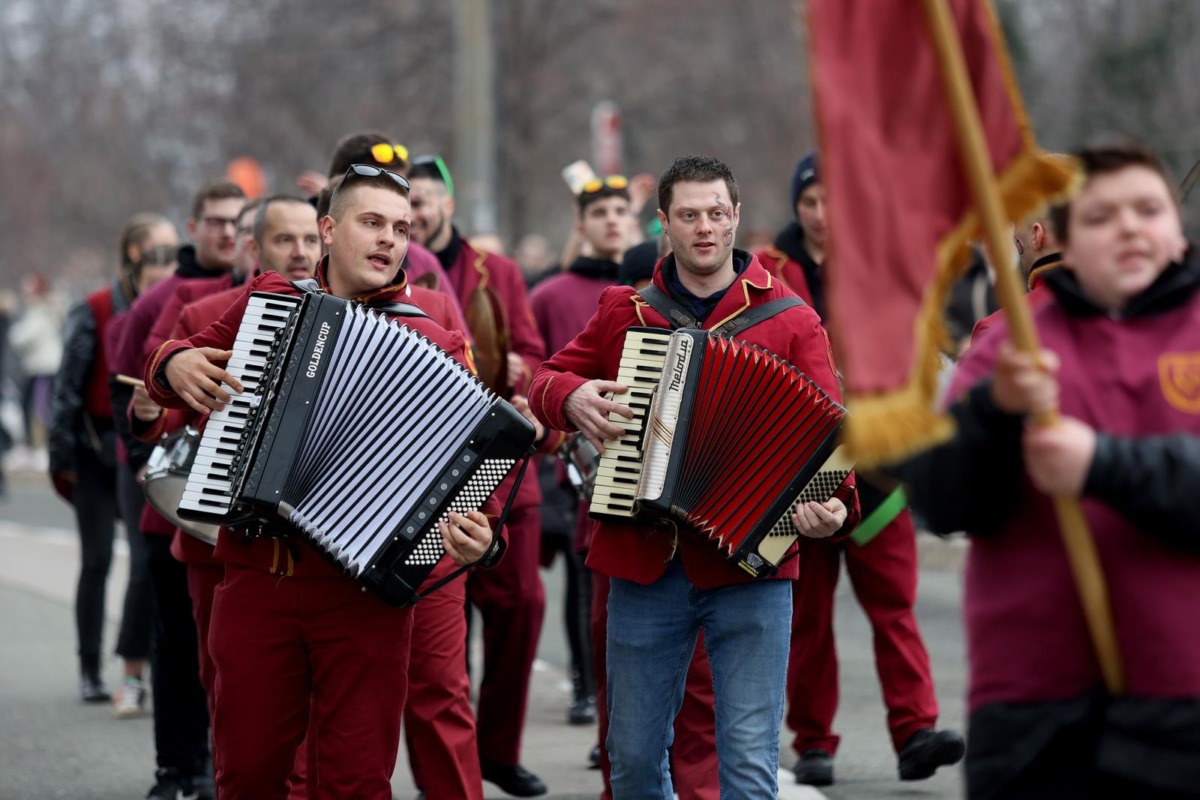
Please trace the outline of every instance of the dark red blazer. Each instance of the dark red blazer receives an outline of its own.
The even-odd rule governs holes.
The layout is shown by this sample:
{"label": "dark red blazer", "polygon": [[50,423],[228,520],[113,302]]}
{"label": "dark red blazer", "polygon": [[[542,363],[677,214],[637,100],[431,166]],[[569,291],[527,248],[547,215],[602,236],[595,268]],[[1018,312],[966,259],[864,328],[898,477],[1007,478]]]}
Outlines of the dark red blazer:
{"label": "dark red blazer", "polygon": [[[655,311],[630,287],[613,287],[602,293],[598,310],[581,333],[569,345],[548,360],[536,374],[530,396],[531,408],[543,423],[561,430],[575,430],[562,411],[567,395],[591,379],[616,380],[626,329],[637,326],[669,328],[666,320]],[[842,399],[829,342],[816,313],[807,305],[787,310],[744,331],[738,339],[760,346],[788,360],[837,401]],[[609,576],[649,585],[663,574],[672,555],[672,536],[663,530],[643,526],[600,521],[592,540],[587,566]],[[773,277],[754,258],[721,299],[705,323],[712,329],[749,308],[795,294]],[[690,581],[700,589],[756,580],[730,562],[710,543],[699,536],[680,536],[676,556],[681,560]],[[858,505],[852,477],[837,493],[849,510],[847,521],[839,535],[846,535],[859,521]],[[799,575],[795,558],[785,562],[775,577],[792,580]],[[654,284],[666,292],[661,260],[654,273]],[[738,475],[728,476],[735,485]]]}

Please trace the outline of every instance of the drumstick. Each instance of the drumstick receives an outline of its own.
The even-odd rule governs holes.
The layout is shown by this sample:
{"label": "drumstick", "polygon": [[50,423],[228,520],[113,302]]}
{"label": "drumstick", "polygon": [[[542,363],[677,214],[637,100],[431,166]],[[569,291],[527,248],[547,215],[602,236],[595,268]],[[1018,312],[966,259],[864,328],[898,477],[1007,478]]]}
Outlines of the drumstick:
{"label": "drumstick", "polygon": [[138,388],[145,388],[144,382],[140,379],[119,373],[115,375],[115,380],[119,383]]}

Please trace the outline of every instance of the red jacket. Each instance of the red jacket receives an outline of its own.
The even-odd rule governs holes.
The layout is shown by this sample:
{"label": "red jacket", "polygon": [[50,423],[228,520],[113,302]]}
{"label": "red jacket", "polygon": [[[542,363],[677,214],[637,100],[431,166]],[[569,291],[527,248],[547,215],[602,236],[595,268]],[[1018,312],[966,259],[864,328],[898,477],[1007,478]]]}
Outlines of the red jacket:
{"label": "red jacket", "polygon": [[[583,331],[568,346],[547,361],[535,376],[529,402],[535,414],[548,426],[562,430],[575,429],[562,412],[567,395],[591,379],[616,380],[626,330],[634,326],[669,327],[666,320],[645,303],[631,287],[614,287],[603,292],[598,309]],[[738,338],[784,357],[832,397],[840,401],[841,395],[829,342],[815,312],[807,306],[789,309],[742,332]],[[586,565],[606,575],[649,585],[662,575],[673,555],[672,537],[660,529],[603,520],[596,527]],[[754,257],[705,321],[712,329],[746,309],[795,294],[766,272]],[[700,589],[756,580],[725,559],[716,547],[699,536],[679,535],[677,553],[691,582]],[[852,478],[836,492],[850,511],[842,533],[849,532],[858,521],[858,506]],[[796,559],[785,560],[775,578],[794,579],[799,575]],[[654,284],[666,292],[661,260],[654,273]]]}
{"label": "red jacket", "polygon": [[[188,339],[167,341],[148,359],[144,375],[151,398],[164,407],[178,409],[187,408],[186,403],[153,378],[160,364],[179,350],[195,347],[232,348],[251,293],[257,291],[294,295],[299,293],[290,281],[271,271],[258,277],[233,298],[222,315],[209,327]],[[295,575],[313,577],[339,577],[343,574],[302,539],[294,539],[299,556],[294,558],[286,545],[276,538],[260,538],[247,541],[239,533],[230,531],[222,533],[216,548],[216,556],[222,560],[281,575]],[[452,355],[461,363],[470,365],[464,336],[459,332],[447,330],[431,319],[412,318],[404,320],[406,324]],[[361,302],[376,300],[417,303],[430,298],[424,292],[408,294],[407,279],[401,271],[396,283],[376,292],[357,298]],[[324,260],[318,267],[317,280],[325,289]],[[435,313],[444,314],[444,305]]]}
{"label": "red jacket", "polygon": [[756,253],[756,257],[765,270],[774,277],[780,280],[805,301],[810,306],[814,305],[807,279],[801,264],[790,257],[782,250],[773,245]]}
{"label": "red jacket", "polygon": [[[458,293],[458,299],[477,347],[486,347],[484,343],[499,338],[507,342],[508,351],[519,355],[524,363],[524,373],[514,385],[508,387],[512,394],[528,394],[530,381],[547,354],[527,298],[524,280],[515,262],[501,256],[476,250],[464,239],[460,239],[461,245],[455,262],[447,272]],[[515,508],[541,504],[542,497],[536,473],[521,483],[513,503]],[[498,330],[487,331],[478,314],[481,298],[486,298],[493,309],[499,309]],[[515,479],[510,475],[497,489],[496,495],[506,499]]]}

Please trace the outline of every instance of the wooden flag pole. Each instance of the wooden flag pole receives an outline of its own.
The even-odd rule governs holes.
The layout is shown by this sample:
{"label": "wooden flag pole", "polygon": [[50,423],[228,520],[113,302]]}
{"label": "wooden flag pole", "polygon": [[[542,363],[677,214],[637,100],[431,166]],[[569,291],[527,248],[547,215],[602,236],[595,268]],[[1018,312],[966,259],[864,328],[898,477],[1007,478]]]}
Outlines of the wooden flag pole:
{"label": "wooden flag pole", "polygon": [[[997,293],[1006,315],[1012,340],[1019,350],[1036,355],[1039,345],[1031,314],[1015,271],[1006,267],[1011,249],[1000,195],[961,47],[946,0],[921,0],[932,38],[968,181],[984,229],[986,245],[996,274]],[[1080,505],[1074,497],[1054,497],[1054,503],[1066,550],[1107,689],[1113,695],[1122,694],[1125,682],[1122,661],[1113,624],[1107,588],[1097,552]],[[1035,417],[1038,424],[1051,425],[1058,421],[1059,413],[1052,411]]]}

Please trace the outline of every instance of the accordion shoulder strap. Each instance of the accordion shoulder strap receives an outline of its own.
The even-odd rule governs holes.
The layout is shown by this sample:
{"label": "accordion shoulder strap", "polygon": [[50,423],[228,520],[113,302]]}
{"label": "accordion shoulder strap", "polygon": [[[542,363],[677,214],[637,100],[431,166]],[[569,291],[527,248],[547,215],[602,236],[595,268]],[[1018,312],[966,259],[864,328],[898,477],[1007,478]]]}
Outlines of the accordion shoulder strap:
{"label": "accordion shoulder strap", "polygon": [[[398,302],[381,302],[379,303],[368,303],[364,306],[370,310],[377,311],[395,317],[421,317],[428,318],[427,314],[414,304]],[[303,293],[314,294],[322,292],[317,279],[310,278],[291,282],[293,286]]]}
{"label": "accordion shoulder strap", "polygon": [[651,284],[637,292],[648,304],[671,324],[672,329],[683,328],[700,328],[700,322],[677,301],[668,294],[653,284]]}
{"label": "accordion shoulder strap", "polygon": [[[746,310],[712,331],[718,335],[729,336],[739,333],[790,308],[804,305],[804,301],[797,297],[784,297]],[[651,284],[637,293],[661,315],[671,323],[673,329],[680,328],[701,328],[702,324],[675,299],[655,285]]]}
{"label": "accordion shoulder strap", "polygon": [[385,302],[383,303],[370,303],[366,304],[366,308],[374,311],[378,311],[393,317],[421,317],[428,318],[427,314],[415,305],[407,303],[397,302]]}
{"label": "accordion shoulder strap", "polygon": [[712,331],[718,335],[729,336],[739,333],[788,309],[805,305],[804,301],[797,297],[784,297],[747,310]]}
{"label": "accordion shoulder strap", "polygon": [[305,280],[291,281],[291,282],[294,287],[303,293],[318,293],[321,291],[319,283],[315,278],[303,279]]}

